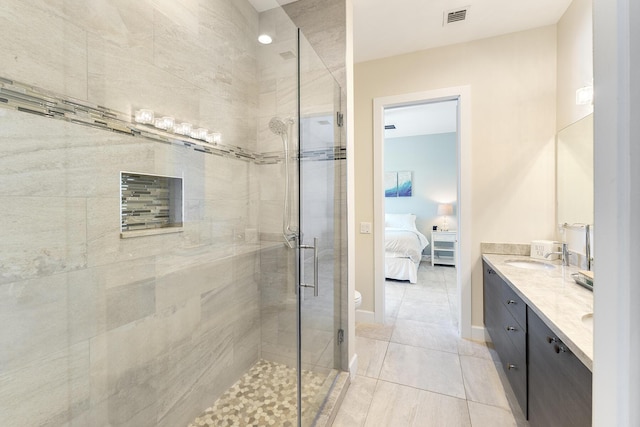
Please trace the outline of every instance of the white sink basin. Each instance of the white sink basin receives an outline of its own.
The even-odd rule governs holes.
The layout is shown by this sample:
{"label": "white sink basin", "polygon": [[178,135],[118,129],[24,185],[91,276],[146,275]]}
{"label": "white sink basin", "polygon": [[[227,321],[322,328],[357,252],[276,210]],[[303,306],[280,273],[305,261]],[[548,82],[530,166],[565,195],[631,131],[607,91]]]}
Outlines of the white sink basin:
{"label": "white sink basin", "polygon": [[525,269],[544,270],[550,270],[556,267],[553,265],[538,261],[532,260],[506,260],[505,264],[516,267]]}

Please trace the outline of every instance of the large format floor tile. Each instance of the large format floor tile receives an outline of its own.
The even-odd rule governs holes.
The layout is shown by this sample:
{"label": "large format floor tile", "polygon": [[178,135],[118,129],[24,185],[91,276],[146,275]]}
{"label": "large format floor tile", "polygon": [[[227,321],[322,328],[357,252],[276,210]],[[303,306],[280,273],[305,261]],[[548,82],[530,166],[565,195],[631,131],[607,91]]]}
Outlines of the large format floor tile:
{"label": "large format floor tile", "polygon": [[414,301],[404,299],[398,312],[397,318],[400,319],[414,320],[432,324],[446,328],[451,328],[453,325],[450,308],[448,304],[436,305],[438,304],[428,304],[422,301]]}
{"label": "large format floor tile", "polygon": [[452,328],[446,328],[434,327],[430,324],[413,320],[397,319],[391,338],[391,342],[436,350],[444,351],[454,353],[458,353],[458,343],[457,332]]}
{"label": "large format floor tile", "polygon": [[356,324],[356,336],[386,341],[390,341],[390,339],[394,331],[394,324],[379,324],[361,323]]}
{"label": "large format floor tile", "polygon": [[456,268],[438,266],[422,263],[418,271],[418,283],[386,281],[386,325],[358,324],[356,348],[359,363],[358,375],[347,394],[333,426],[373,426],[377,427],[434,426],[461,427],[508,426],[528,427],[528,423],[517,406],[516,399],[503,374],[495,363],[495,351],[483,343],[459,338],[457,330],[458,309],[457,305]]}
{"label": "large format floor tile", "polygon": [[466,394],[468,400],[500,407],[508,409],[509,405],[507,398],[495,365],[491,360],[467,356],[460,356]]}
{"label": "large format floor tile", "polygon": [[371,378],[361,376],[357,376],[351,383],[343,401],[340,409],[333,424],[334,427],[354,427],[363,426],[365,422],[371,404],[378,380]]}
{"label": "large format floor tile", "polygon": [[366,420],[365,426],[375,427],[384,426],[411,426],[415,417],[419,396],[419,390],[413,388],[387,382],[383,381],[379,381],[376,388]]}
{"label": "large format floor tile", "polygon": [[494,427],[498,426],[503,427],[517,427],[518,425],[513,415],[510,410],[506,409],[470,401],[468,401],[469,412],[471,419],[472,427]]}
{"label": "large format floor tile", "polygon": [[382,426],[405,426],[409,427],[442,426],[470,427],[471,423],[466,401],[452,397],[413,388],[380,380],[377,385],[366,419],[365,426],[377,427]]}
{"label": "large format floor tile", "polygon": [[415,421],[413,425],[418,426],[426,426],[430,425],[437,426],[471,427],[471,423],[467,403],[465,400],[426,391],[421,391]]}
{"label": "large format floor tile", "polygon": [[464,399],[465,394],[459,358],[457,354],[398,344],[390,342],[380,373],[380,379],[391,382],[405,385]]}
{"label": "large format floor tile", "polygon": [[389,344],[388,341],[384,341],[361,337],[356,337],[356,347],[358,350],[358,375],[375,378],[379,377],[381,367]]}

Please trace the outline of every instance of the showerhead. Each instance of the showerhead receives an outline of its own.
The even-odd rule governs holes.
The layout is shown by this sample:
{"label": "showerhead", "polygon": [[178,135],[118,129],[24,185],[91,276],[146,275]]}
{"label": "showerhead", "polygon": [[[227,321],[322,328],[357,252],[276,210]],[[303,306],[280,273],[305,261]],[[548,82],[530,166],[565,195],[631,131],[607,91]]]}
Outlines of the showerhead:
{"label": "showerhead", "polygon": [[279,117],[273,117],[269,122],[269,129],[271,129],[271,132],[275,133],[276,135],[285,136],[289,133],[289,126],[295,123],[292,118],[288,117],[289,118],[282,119]]}
{"label": "showerhead", "polygon": [[283,135],[287,135],[288,131],[288,124],[292,123],[291,119],[284,121],[278,117],[273,117],[269,123],[269,128],[274,134],[282,136]]}

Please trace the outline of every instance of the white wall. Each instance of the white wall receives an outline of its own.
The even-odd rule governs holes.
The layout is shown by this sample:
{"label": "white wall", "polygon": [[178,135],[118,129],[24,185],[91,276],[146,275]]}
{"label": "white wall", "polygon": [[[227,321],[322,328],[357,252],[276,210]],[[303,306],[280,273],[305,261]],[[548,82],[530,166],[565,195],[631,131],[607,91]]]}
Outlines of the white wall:
{"label": "white wall", "polygon": [[594,287],[594,369],[593,388],[594,394],[593,425],[597,427],[606,426],[640,426],[640,366],[637,361],[640,350],[640,287],[638,281],[640,270],[640,227],[638,221],[640,214],[640,152],[638,141],[640,137],[640,84],[636,76],[640,73],[640,3],[632,0],[594,0],[594,74],[596,97],[594,117],[595,139],[595,223],[603,225],[595,227],[595,241],[598,245],[595,272],[601,285]]}
{"label": "white wall", "polygon": [[[480,242],[528,242],[534,239],[553,237],[555,212],[554,137],[556,126],[556,26],[549,26],[532,30],[461,44],[355,64],[355,118],[356,122],[355,161],[356,222],[373,221],[373,195],[372,106],[373,98],[450,87],[470,85],[471,89],[472,189],[473,220],[470,240],[472,255],[473,325],[482,325],[482,281]],[[356,254],[356,287],[363,295],[363,310],[374,310],[373,235],[357,234],[355,242]]]}
{"label": "white wall", "polygon": [[[442,226],[442,216],[437,216],[437,207],[439,203],[451,203],[455,205],[457,188],[456,132],[443,134],[425,135],[385,139],[384,149],[385,171],[412,171],[413,180],[412,191],[412,197],[385,197],[385,213],[412,213],[417,215],[416,222],[417,229],[430,239],[430,233],[433,225]],[[454,207],[454,215],[447,218],[448,225],[450,230],[457,230],[457,220]],[[424,253],[429,253],[431,248],[427,247]]]}

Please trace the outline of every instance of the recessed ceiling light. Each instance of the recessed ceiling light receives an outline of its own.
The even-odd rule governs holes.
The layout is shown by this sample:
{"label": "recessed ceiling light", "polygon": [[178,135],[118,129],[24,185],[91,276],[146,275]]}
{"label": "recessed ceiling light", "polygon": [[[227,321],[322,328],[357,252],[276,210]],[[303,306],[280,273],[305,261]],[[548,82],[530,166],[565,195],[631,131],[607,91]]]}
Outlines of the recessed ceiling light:
{"label": "recessed ceiling light", "polygon": [[273,40],[272,37],[266,34],[261,34],[260,36],[259,34],[258,41],[262,44],[266,44],[264,45],[271,44]]}

